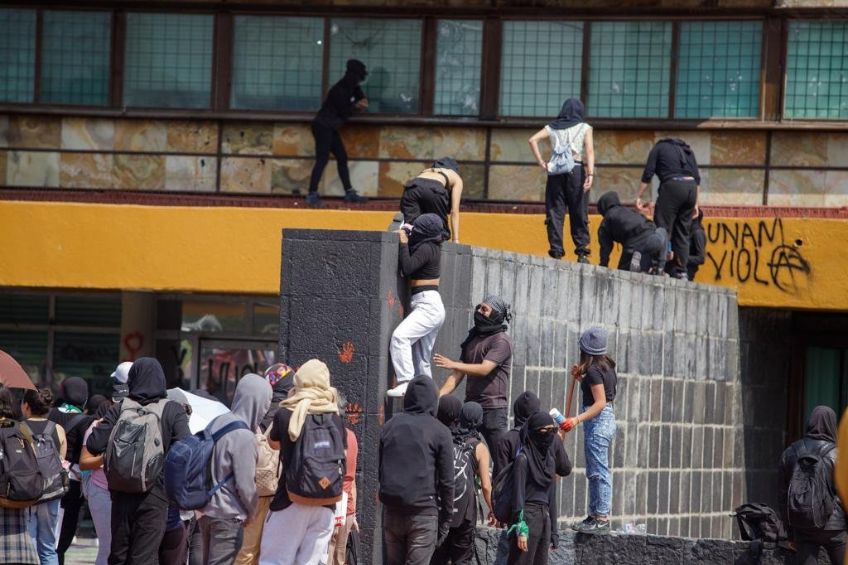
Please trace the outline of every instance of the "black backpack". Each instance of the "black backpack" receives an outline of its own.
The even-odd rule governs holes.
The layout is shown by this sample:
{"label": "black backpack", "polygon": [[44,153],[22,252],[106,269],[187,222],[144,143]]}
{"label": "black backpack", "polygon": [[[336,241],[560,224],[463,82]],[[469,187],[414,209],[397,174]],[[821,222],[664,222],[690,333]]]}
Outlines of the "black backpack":
{"label": "black backpack", "polygon": [[823,528],[834,510],[834,495],[829,478],[830,470],[826,459],[831,450],[836,448],[832,445],[824,449],[811,449],[804,440],[802,449],[794,448],[796,457],[795,463],[789,483],[787,497],[787,516],[790,527],[803,530],[819,529]]}
{"label": "black backpack", "polygon": [[742,539],[748,541],[759,541],[776,543],[788,539],[783,522],[774,509],[763,503],[747,503],[738,507],[732,515],[736,517]]}
{"label": "black backpack", "polygon": [[291,500],[304,505],[319,506],[331,505],[341,500],[345,467],[344,438],[334,420],[334,414],[313,414],[306,417],[300,435],[295,443],[292,460],[286,465],[285,472],[286,489]]}
{"label": "black backpack", "polygon": [[454,461],[454,488],[453,511],[451,522],[451,527],[457,527],[461,525],[469,510],[469,504],[476,509],[476,482],[477,462],[474,454],[476,446],[467,441],[453,441]]}
{"label": "black backpack", "polygon": [[502,523],[508,523],[512,520],[513,512],[513,504],[515,487],[513,470],[516,462],[519,456],[523,456],[520,446],[514,459],[504,466],[498,473],[494,480],[492,496],[493,512],[496,519]]}
{"label": "black backpack", "polygon": [[45,479],[39,466],[33,446],[33,437],[28,427],[4,418],[0,423],[0,507],[11,508],[24,508],[36,503],[44,492]]}
{"label": "black backpack", "polygon": [[44,502],[63,497],[69,486],[68,472],[64,468],[54,436],[56,425],[53,421],[47,421],[43,433],[35,434],[27,424],[23,422],[22,426],[26,426],[33,439],[33,447],[39,468],[45,479],[44,491],[38,502]]}

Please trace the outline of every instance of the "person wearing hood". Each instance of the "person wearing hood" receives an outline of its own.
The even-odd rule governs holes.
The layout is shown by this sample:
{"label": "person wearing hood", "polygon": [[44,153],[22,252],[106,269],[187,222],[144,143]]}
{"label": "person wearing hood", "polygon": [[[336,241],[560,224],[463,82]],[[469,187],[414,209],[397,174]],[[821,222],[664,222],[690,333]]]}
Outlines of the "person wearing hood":
{"label": "person wearing hood", "polygon": [[451,394],[466,376],[465,402],[476,402],[482,406],[484,413],[480,431],[490,451],[494,452],[508,425],[508,404],[509,384],[513,352],[513,341],[506,332],[512,316],[509,304],[495,294],[486,297],[477,305],[474,315],[474,325],[461,345],[461,357],[459,361],[454,361],[440,354],[433,355],[435,366],[452,370],[440,391],[440,395]]}
{"label": "person wearing hood", "polygon": [[393,416],[381,429],[379,448],[379,499],[383,505],[384,544],[386,565],[420,565],[429,564],[435,549],[447,537],[453,513],[454,477],[452,435],[448,428],[435,418],[439,401],[438,392],[432,379],[426,375],[418,375],[410,382],[404,400],[404,411]]}
{"label": "person wearing hood", "polygon": [[[306,504],[301,501],[293,501],[288,492],[286,472],[283,471],[263,529],[259,561],[260,565],[316,565],[326,556],[333,529],[335,504],[327,505]],[[308,419],[313,425],[330,422],[335,427],[339,441],[346,447],[346,430],[339,414],[338,393],[330,384],[330,373],[326,364],[317,359],[310,359],[298,369],[294,377],[294,387],[274,416],[269,439],[271,447],[279,450],[283,469],[290,468],[296,456],[299,443],[306,440],[301,433]],[[332,433],[326,433],[327,443],[332,444]]]}
{"label": "person wearing hood", "polygon": [[451,157],[443,157],[433,162],[432,166],[424,170],[405,184],[401,199],[400,208],[406,228],[409,229],[417,218],[423,214],[434,213],[442,219],[446,231],[450,232],[450,237],[454,243],[459,243],[460,205],[463,188],[463,181],[460,175],[460,169],[456,160]]}
{"label": "person wearing hood", "polygon": [[258,500],[255,481],[257,450],[255,434],[270,405],[273,392],[267,380],[260,376],[250,373],[241,378],[237,384],[230,413],[223,414],[215,418],[206,429],[213,434],[234,422],[241,421],[247,425],[247,429],[236,429],[220,437],[213,448],[211,470],[212,484],[223,484],[212,496],[208,504],[200,510],[199,524],[203,537],[205,562],[209,565],[223,565],[233,563],[241,547],[243,523],[250,520],[255,512]]}
{"label": "person wearing hood", "polygon": [[666,138],[658,141],[649,154],[637,195],[636,204],[637,208],[643,208],[642,196],[647,189],[654,175],[659,178],[660,184],[654,214],[654,221],[658,227],[665,229],[670,237],[673,254],[672,276],[685,279],[688,261],[693,210],[697,204],[699,188],[701,180],[698,167],[693,150],[683,140]]}
{"label": "person wearing hood", "polygon": [[[109,565],[120,565],[132,563],[157,563],[159,548],[167,526],[168,502],[164,487],[162,474],[149,491],[144,493],[126,493],[110,488],[112,503],[111,527],[112,537]],[[135,361],[129,372],[128,383],[128,398],[144,406],[164,402],[160,422],[163,450],[166,455],[172,444],[190,435],[186,411],[181,404],[167,400],[166,379],[161,364],[155,358],[143,357]],[[119,418],[124,400],[110,407],[98,424],[94,426],[85,445],[90,454],[95,456],[105,453],[112,431]]]}
{"label": "person wearing hood", "polygon": [[294,377],[295,371],[289,366],[283,363],[275,363],[265,370],[264,377],[272,387],[272,395],[271,404],[260,424],[260,429],[263,433],[271,426],[274,416],[279,409],[281,404],[288,396],[294,385]]}
{"label": "person wearing hood", "polygon": [[[585,122],[583,102],[576,98],[569,98],[564,103],[556,119],[530,137],[528,141],[538,164],[547,174],[545,197],[547,234],[549,243],[549,255],[557,260],[564,256],[563,228],[566,210],[568,211],[571,235],[578,262],[588,263],[590,237],[588,229],[588,193],[593,184],[594,166],[593,128]],[[558,173],[553,164],[569,153],[575,166],[569,171]],[[546,138],[550,140],[553,151],[550,163],[543,160],[538,143]]]}
{"label": "person wearing hood", "polygon": [[611,191],[601,195],[596,206],[603,219],[598,230],[598,238],[600,246],[600,266],[607,267],[614,242],[622,245],[622,251],[618,266],[619,270],[638,272],[647,272],[654,270],[656,274],[664,273],[667,248],[667,234],[665,228],[658,228],[642,214],[635,210],[622,206],[617,192]]}
{"label": "person wearing hood", "polygon": [[397,382],[395,387],[387,391],[389,397],[400,397],[404,395],[409,382],[417,375],[425,375],[432,378],[430,362],[434,345],[439,331],[445,319],[445,310],[439,291],[441,255],[441,243],[448,237],[443,222],[436,214],[428,213],[417,217],[409,236],[404,229],[399,229],[399,265],[401,272],[408,280],[411,295],[409,315],[396,327],[391,337],[390,352]]}
{"label": "person wearing hood", "polygon": [[69,377],[60,382],[59,406],[53,407],[48,414],[48,419],[64,429],[66,436],[66,460],[68,464],[69,480],[68,490],[61,500],[61,527],[56,551],[60,565],[64,563],[64,556],[76,534],[80,510],[84,500],[82,492],[79,459],[83,444],[83,437],[94,418],[84,413],[89,396],[88,382],[79,377]]}
{"label": "person wearing hood", "polygon": [[693,281],[701,265],[705,264],[706,248],[706,235],[703,223],[703,212],[697,204],[694,209],[690,237],[690,241],[689,254],[687,264],[687,276],[688,280]]}
{"label": "person wearing hood", "polygon": [[[846,516],[834,482],[834,471],[837,459],[836,441],[837,421],[835,412],[829,406],[816,406],[812,411],[803,437],[789,446],[780,457],[778,503],[781,516],[797,548],[795,564],[812,565],[817,564],[820,547],[825,549],[832,565],[840,565],[844,562],[848,540]],[[813,502],[823,502],[825,515],[818,517],[823,523],[819,528],[810,523],[815,521],[809,513],[799,515],[797,509],[793,510],[790,490],[793,482],[806,474],[802,466],[808,466],[810,461],[816,461],[815,466],[824,465],[823,469],[814,468],[811,472],[815,478],[824,477],[827,484],[819,500]]]}
{"label": "person wearing hood", "polygon": [[514,535],[515,543],[511,543],[507,563],[511,565],[538,565],[547,564],[552,532],[550,515],[555,499],[556,477],[554,456],[550,447],[557,442],[556,426],[553,419],[549,414],[540,411],[531,415],[520,431],[520,449],[515,458],[513,469],[513,514],[508,531],[509,536]]}
{"label": "person wearing hood", "polygon": [[348,120],[355,111],[365,111],[368,107],[368,100],[360,86],[368,74],[365,63],[356,59],[347,60],[345,75],[335,84],[330,89],[311,125],[315,146],[316,159],[311,175],[309,191],[305,201],[309,207],[321,207],[321,201],[318,192],[318,186],[331,152],[336,157],[339,178],[345,191],[344,202],[361,203],[368,201],[354,190],[351,183],[345,147],[338,129]]}

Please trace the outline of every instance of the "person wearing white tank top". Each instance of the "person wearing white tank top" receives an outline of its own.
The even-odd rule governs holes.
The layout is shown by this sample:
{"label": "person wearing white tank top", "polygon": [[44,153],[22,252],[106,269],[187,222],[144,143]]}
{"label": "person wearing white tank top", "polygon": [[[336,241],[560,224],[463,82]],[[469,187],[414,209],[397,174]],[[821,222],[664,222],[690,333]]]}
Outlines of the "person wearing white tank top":
{"label": "person wearing white tank top", "polygon": [[[528,141],[538,164],[548,174],[545,193],[547,235],[549,243],[549,255],[557,260],[564,256],[563,232],[565,213],[568,212],[571,236],[574,244],[578,262],[588,263],[590,237],[588,229],[588,192],[591,188],[594,174],[593,128],[584,121],[584,105],[578,98],[570,98],[565,101],[557,118],[530,137]],[[548,137],[554,154],[562,154],[570,150],[574,161],[574,168],[569,172],[551,175],[549,165],[543,158],[538,143]]]}

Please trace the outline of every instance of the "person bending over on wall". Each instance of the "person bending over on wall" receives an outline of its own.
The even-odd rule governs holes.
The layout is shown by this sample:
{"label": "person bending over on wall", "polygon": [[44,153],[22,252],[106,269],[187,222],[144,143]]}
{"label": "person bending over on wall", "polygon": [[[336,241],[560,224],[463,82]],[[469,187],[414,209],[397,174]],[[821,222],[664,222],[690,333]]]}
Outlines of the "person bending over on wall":
{"label": "person bending over on wall", "polygon": [[638,272],[647,272],[662,273],[665,266],[668,239],[665,229],[657,227],[642,214],[634,210],[622,206],[617,193],[611,190],[600,197],[597,206],[603,219],[598,230],[598,238],[600,245],[600,265],[606,267],[609,263],[609,258],[614,243],[619,243],[623,247],[618,266],[619,270]]}
{"label": "person bending over on wall", "polygon": [[445,229],[450,232],[453,243],[459,243],[459,222],[460,204],[463,188],[463,184],[458,163],[452,157],[444,157],[435,161],[430,168],[425,169],[417,176],[406,183],[400,205],[403,222],[410,227],[417,218],[426,213],[434,213],[442,219]]}

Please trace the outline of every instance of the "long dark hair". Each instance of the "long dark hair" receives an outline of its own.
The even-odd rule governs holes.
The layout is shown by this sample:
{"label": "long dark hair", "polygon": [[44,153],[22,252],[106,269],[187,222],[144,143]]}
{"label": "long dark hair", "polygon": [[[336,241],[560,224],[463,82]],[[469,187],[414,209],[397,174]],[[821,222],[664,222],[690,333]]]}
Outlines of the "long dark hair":
{"label": "long dark hair", "polygon": [[615,369],[616,365],[615,361],[610,357],[606,355],[591,355],[581,350],[580,365],[581,373],[585,374],[590,366],[597,366],[600,370],[604,372]]}
{"label": "long dark hair", "polygon": [[0,384],[0,418],[5,419],[10,419],[15,420],[19,419],[19,415],[16,409],[17,402],[15,399],[14,395],[10,389]]}

